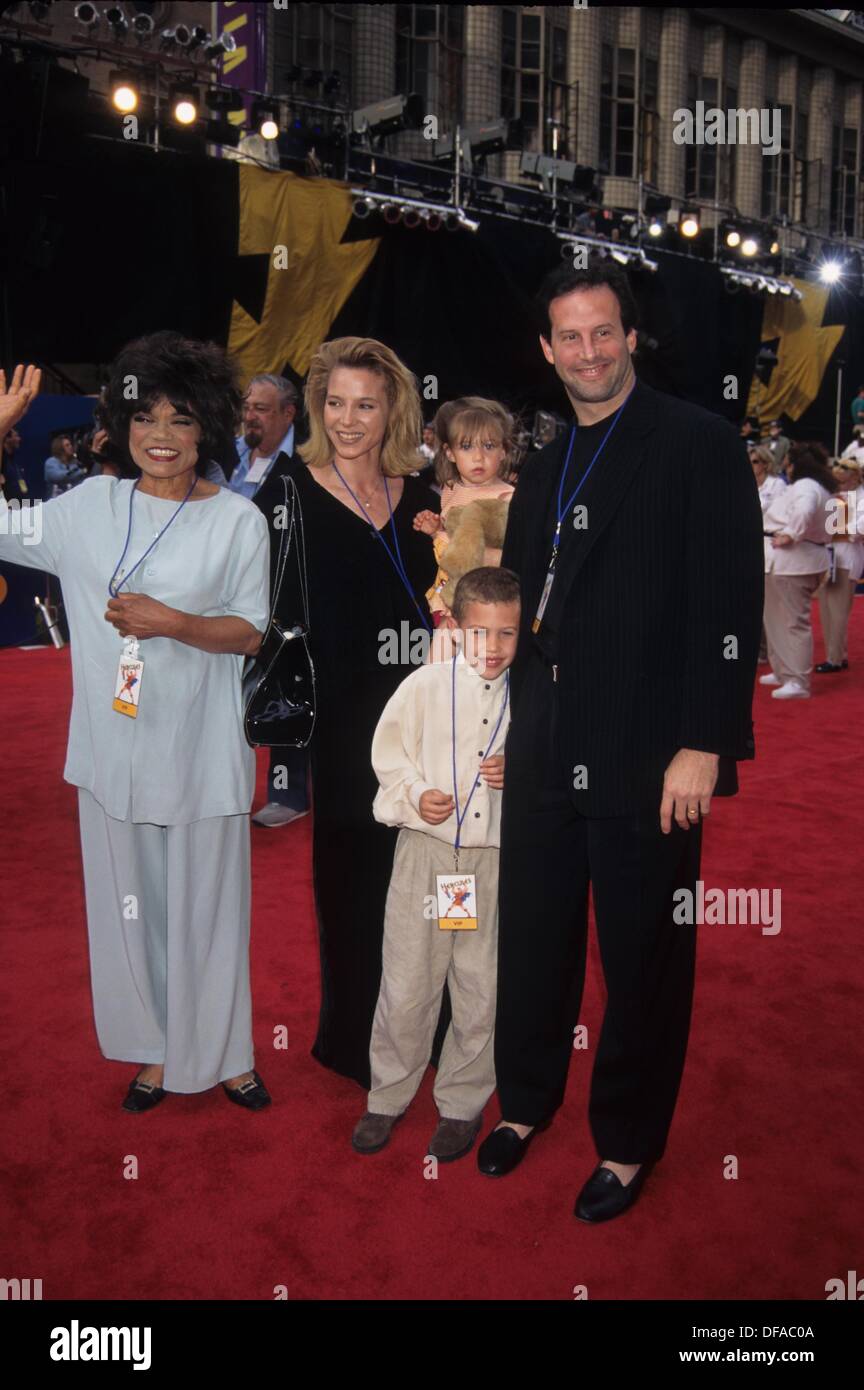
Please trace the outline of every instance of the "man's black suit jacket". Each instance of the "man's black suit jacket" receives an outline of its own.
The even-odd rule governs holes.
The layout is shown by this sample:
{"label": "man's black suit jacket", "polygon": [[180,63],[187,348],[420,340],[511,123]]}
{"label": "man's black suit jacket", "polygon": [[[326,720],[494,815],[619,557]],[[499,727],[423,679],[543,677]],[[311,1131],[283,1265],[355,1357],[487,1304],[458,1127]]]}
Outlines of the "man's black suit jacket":
{"label": "man's black suit jacket", "polygon": [[751,708],[762,620],[764,567],[761,507],[746,450],[732,425],[704,409],[658,392],[638,381],[592,476],[587,528],[570,533],[561,551],[541,633],[532,637],[531,629],[549,562],[547,522],[569,437],[569,430],[525,462],[511,504],[501,563],[520,575],[523,600],[521,633],[511,681],[514,724],[532,717],[519,701],[527,662],[545,647],[545,659],[558,664],[559,734],[569,762],[587,768],[587,786],[571,792],[575,809],[589,817],[626,815],[661,798],[664,771],[679,748],[697,749],[721,755],[716,796],[737,792],[736,760],[755,756]]}

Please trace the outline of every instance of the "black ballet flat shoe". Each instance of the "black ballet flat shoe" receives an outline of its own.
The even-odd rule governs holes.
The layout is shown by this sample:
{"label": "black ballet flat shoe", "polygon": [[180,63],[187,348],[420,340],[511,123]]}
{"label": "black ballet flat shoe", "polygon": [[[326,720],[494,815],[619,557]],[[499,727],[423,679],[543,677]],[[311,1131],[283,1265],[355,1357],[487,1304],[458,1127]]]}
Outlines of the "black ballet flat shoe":
{"label": "black ballet flat shoe", "polygon": [[143,1082],[136,1077],[130,1084],[127,1095],[122,1104],[122,1108],[129,1112],[138,1113],[150,1110],[162,1101],[167,1094],[165,1089],[154,1084]]}
{"label": "black ballet flat shoe", "polygon": [[629,1184],[624,1186],[616,1174],[608,1168],[599,1165],[581,1190],[574,1208],[574,1214],[580,1221],[596,1223],[612,1219],[622,1214],[634,1205],[654,1164],[648,1162],[643,1164]]}
{"label": "black ballet flat shoe", "polygon": [[551,1118],[536,1125],[523,1140],[514,1129],[507,1127],[493,1130],[482,1143],[477,1154],[478,1170],[487,1176],[505,1176],[515,1169],[524,1157],[535,1135],[547,1129],[551,1123]]}
{"label": "black ballet flat shoe", "polygon": [[835,673],[839,672],[848,667],[848,661],[841,664],[837,664],[827,661],[825,661],[816,665],[814,669],[817,674]]}
{"label": "black ballet flat shoe", "polygon": [[271,1103],[271,1098],[258,1072],[253,1070],[253,1080],[245,1082],[239,1087],[230,1087],[222,1082],[223,1089],[231,1101],[247,1109],[255,1111],[261,1110]]}

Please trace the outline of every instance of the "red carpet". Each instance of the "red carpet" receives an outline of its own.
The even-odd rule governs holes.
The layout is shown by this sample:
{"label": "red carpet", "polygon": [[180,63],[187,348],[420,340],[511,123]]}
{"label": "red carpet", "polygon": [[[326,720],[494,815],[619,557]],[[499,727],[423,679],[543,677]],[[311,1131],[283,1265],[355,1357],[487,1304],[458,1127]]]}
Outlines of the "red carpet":
{"label": "red carpet", "polygon": [[[813,700],[780,704],[759,688],[756,703],[757,762],[742,767],[742,794],[716,803],[706,833],[705,886],[782,889],[782,930],[765,936],[758,925],[701,926],[694,1022],[682,1091],[667,1153],[633,1212],[606,1227],[588,1228],[571,1217],[573,1198],[596,1161],[585,1116],[592,1051],[575,1053],[566,1105],[516,1173],[498,1182],[478,1175],[473,1154],[426,1179],[423,1160],[435,1121],[430,1076],[385,1152],[361,1159],[350,1149],[350,1132],[365,1103],[361,1089],[324,1071],[308,1056],[317,1014],[318,965],[310,882],[310,819],[276,832],[254,828],[253,987],[257,1064],[275,1098],[271,1109],[255,1116],[230,1105],[220,1090],[193,1097],[170,1096],[153,1115],[129,1116],[118,1107],[134,1068],[101,1059],[92,1027],[75,791],[61,781],[70,688],[68,651],[0,651],[3,756],[2,1031],[5,1079],[3,1106],[3,1276],[42,1279],[44,1299],[270,1299],[281,1284],[291,1299],[571,1299],[577,1284],[593,1299],[825,1299],[825,1281],[859,1267],[862,1251],[851,1230],[860,1179],[860,1009],[854,1005],[861,946],[861,715],[864,693],[864,600],[853,616],[849,673],[816,678]],[[600,1018],[602,979],[593,935],[583,1018],[593,1044]],[[273,1050],[274,1029],[288,1027],[288,1050]],[[724,1162],[737,1158],[738,1179],[724,1180]],[[487,1108],[487,1128],[499,1115],[494,1099]],[[138,1179],[124,1177],[134,1156]]]}

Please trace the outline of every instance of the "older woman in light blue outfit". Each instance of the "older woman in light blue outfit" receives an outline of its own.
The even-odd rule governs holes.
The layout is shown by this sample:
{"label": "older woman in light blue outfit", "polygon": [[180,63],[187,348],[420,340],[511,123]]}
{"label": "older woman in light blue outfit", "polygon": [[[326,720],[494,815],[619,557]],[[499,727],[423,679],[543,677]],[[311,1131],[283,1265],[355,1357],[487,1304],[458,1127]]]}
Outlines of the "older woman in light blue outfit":
{"label": "older woman in light blue outfit", "polygon": [[[230,1099],[249,1109],[260,1109],[270,1098],[254,1066],[249,979],[250,871],[249,814],[254,790],[255,758],[243,735],[241,676],[244,658],[257,652],[268,621],[269,535],[266,519],[250,501],[204,479],[207,461],[232,443],[238,396],[229,362],[220,349],[162,332],[127,346],[116,363],[99,412],[131,476],[93,478],[26,515],[0,506],[0,558],[58,575],[70,629],[74,693],[64,778],[78,788],[95,1025],[104,1056],[141,1065],[124,1102],[126,1110],[149,1110],[170,1092],[200,1092],[222,1082]],[[128,381],[137,382],[137,397],[125,401]]]}

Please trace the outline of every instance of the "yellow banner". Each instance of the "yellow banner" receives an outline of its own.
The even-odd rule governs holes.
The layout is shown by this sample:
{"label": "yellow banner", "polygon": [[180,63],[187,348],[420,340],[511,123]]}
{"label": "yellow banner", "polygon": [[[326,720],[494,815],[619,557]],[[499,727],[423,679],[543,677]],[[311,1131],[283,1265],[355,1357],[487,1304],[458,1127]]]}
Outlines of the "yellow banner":
{"label": "yellow banner", "polygon": [[325,178],[306,179],[288,171],[269,171],[247,163],[239,166],[240,224],[238,254],[269,256],[267,290],[260,324],[236,300],[232,309],[229,349],[240,363],[243,385],[256,373],[280,372],[287,363],[301,377],[306,375],[313,352],[327,338],[331,323],[368,268],[377,251],[380,238],[339,244],[351,217],[352,200],[346,184]]}
{"label": "yellow banner", "polygon": [[828,287],[797,279],[791,282],[804,294],[801,301],[777,295],[765,297],[761,339],[763,343],[780,338],[777,350],[778,361],[772,372],[769,386],[764,386],[754,374],[748,398],[747,415],[757,416],[762,426],[785,413],[793,421],[797,421],[817,398],[829,360],[844,332],[843,325],[822,327],[822,320],[830,291]]}

